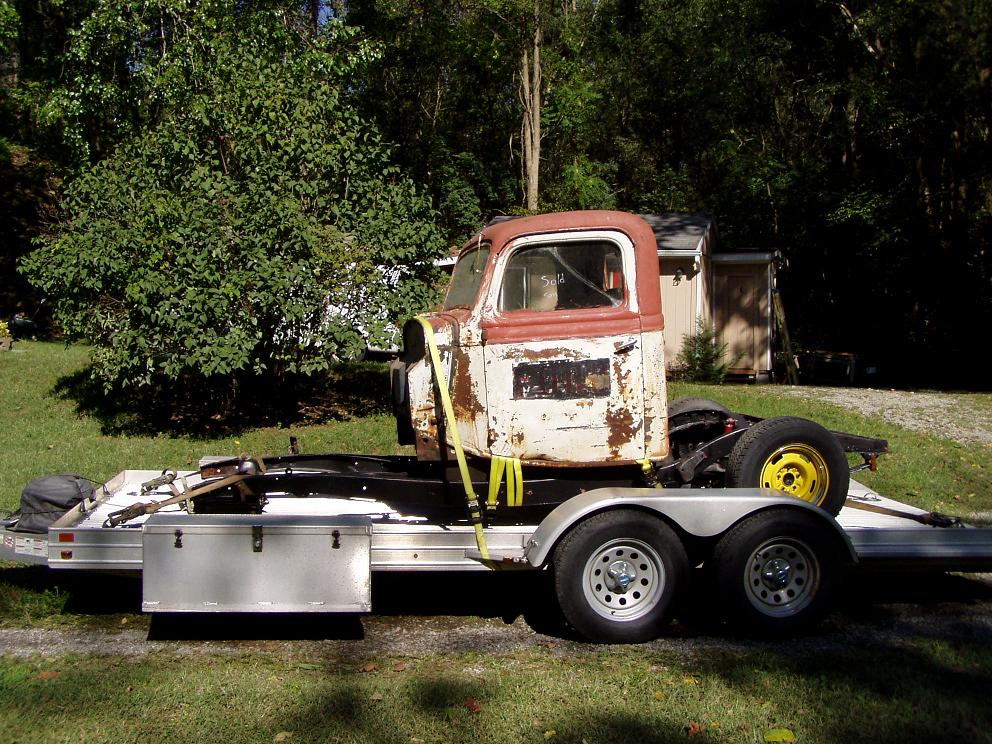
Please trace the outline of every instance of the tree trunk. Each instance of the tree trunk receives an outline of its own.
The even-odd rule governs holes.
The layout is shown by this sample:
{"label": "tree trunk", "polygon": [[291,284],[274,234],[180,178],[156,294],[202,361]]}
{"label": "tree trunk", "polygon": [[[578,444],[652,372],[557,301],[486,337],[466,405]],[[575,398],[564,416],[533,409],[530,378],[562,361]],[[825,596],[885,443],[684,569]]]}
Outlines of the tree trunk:
{"label": "tree trunk", "polygon": [[541,91],[542,83],[541,50],[543,42],[543,34],[538,3],[534,4],[534,32],[530,49],[525,45],[521,58],[521,81],[520,86],[523,111],[521,147],[526,206],[528,211],[535,212],[539,209],[539,175],[541,148]]}

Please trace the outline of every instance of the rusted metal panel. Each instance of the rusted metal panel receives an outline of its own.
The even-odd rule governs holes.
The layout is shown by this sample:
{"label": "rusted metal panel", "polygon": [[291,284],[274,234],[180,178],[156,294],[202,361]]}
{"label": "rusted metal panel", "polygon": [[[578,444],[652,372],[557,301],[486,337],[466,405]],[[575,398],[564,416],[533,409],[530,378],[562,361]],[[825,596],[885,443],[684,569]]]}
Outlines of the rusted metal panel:
{"label": "rusted metal panel", "polygon": [[[530,462],[591,463],[629,462],[643,457],[643,386],[640,355],[636,335],[618,338],[575,339],[570,342],[567,355],[553,358],[560,347],[554,341],[532,341],[526,348],[540,358],[548,370],[563,369],[597,371],[597,390],[609,389],[607,396],[597,392],[582,395],[572,379],[556,378],[558,389],[528,396],[514,395],[515,380],[519,394],[520,376],[516,373],[519,345],[489,344],[485,346],[487,392],[489,400],[489,448],[491,453]],[[609,353],[618,348],[628,348],[625,353]]]}
{"label": "rusted metal panel", "polygon": [[[409,363],[407,373],[408,396],[415,441],[415,446],[418,459],[429,461],[440,459],[441,452],[439,441],[439,419],[443,414],[434,392],[434,375],[428,354],[424,353],[420,358]],[[450,366],[450,345],[451,325],[440,316],[427,316],[433,328],[440,349],[443,347],[448,349],[447,359],[442,351],[442,363],[446,371]],[[414,332],[423,333],[417,327]]]}
{"label": "rusted metal panel", "polygon": [[460,336],[459,343],[452,347],[453,367],[449,380],[453,407],[461,441],[466,451],[478,455],[488,455],[488,403],[485,376],[485,367],[482,348],[479,344],[467,343],[472,340],[464,331]]}
{"label": "rusted metal panel", "polygon": [[[456,420],[447,424],[456,426],[466,452],[488,457],[488,426],[484,360],[481,347],[478,343],[478,329],[457,314],[444,313],[425,316],[432,325],[442,364],[442,375],[436,379],[447,381]],[[441,445],[439,440],[443,426],[443,413],[435,391],[435,374],[428,354],[424,353],[421,358],[408,364],[407,375],[408,392],[418,460],[438,460],[441,456]],[[445,437],[449,446],[452,440],[449,430]]]}
{"label": "rusted metal panel", "polygon": [[667,386],[664,372],[665,366],[663,331],[655,331],[642,334],[641,341],[641,356],[644,373],[644,437],[645,457],[654,460],[663,458],[669,454],[669,446],[667,426]]}
{"label": "rusted metal panel", "polygon": [[549,399],[568,400],[588,398],[608,397],[611,392],[609,368],[609,360],[603,359],[574,361],[565,359],[532,363],[521,363],[513,366],[513,399]]}

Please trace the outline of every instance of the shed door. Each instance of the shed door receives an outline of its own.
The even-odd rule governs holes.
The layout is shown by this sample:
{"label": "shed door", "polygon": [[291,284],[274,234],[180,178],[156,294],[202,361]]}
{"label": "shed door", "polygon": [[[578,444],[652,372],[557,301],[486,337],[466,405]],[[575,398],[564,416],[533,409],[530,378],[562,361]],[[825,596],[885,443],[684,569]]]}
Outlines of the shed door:
{"label": "shed door", "polygon": [[767,267],[763,265],[725,265],[717,268],[715,283],[716,326],[719,343],[727,345],[727,361],[731,362],[732,369],[753,373],[767,369],[766,360],[768,309]]}
{"label": "shed door", "polygon": [[[696,292],[700,274],[692,270],[694,260],[682,258],[660,258],[659,262],[663,316],[665,320],[664,338],[665,348],[665,358],[669,367],[674,364],[682,347],[685,336],[694,336],[696,331]],[[681,277],[676,273],[681,269]]]}

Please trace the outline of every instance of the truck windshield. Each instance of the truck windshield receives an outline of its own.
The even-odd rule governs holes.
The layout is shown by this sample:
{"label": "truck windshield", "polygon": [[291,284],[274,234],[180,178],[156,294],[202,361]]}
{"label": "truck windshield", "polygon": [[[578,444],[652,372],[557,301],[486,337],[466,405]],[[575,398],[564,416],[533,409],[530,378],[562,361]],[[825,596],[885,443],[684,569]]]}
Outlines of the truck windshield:
{"label": "truck windshield", "polygon": [[484,274],[490,251],[490,244],[482,244],[462,254],[455,266],[451,282],[443,306],[444,311],[456,308],[471,308],[474,303],[480,287]]}

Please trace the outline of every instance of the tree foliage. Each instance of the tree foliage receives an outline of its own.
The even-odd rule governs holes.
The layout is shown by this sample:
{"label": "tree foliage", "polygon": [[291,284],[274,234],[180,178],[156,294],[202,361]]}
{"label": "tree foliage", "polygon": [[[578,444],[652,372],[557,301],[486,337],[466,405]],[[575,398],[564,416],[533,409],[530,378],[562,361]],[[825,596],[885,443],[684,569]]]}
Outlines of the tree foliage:
{"label": "tree foliage", "polygon": [[682,345],[674,364],[671,368],[671,378],[675,380],[698,383],[719,384],[724,381],[728,373],[737,363],[740,357],[732,359],[727,358],[728,345],[719,343],[716,332],[699,319],[693,334],[683,334]]}
{"label": "tree foliage", "polygon": [[148,97],[162,110],[155,123],[116,148],[113,153],[79,175],[65,193],[65,220],[57,234],[23,262],[30,277],[56,304],[56,316],[69,337],[92,340],[96,370],[106,382],[148,383],[160,375],[176,378],[191,371],[210,377],[248,369],[267,376],[324,369],[334,358],[359,352],[367,343],[384,345],[396,319],[422,308],[431,299],[434,260],[440,246],[430,204],[389,160],[389,150],[348,101],[355,74],[374,56],[374,49],[352,30],[332,21],[316,35],[301,35],[284,12],[258,11],[205,34],[172,69],[144,73],[155,80]]}
{"label": "tree foliage", "polygon": [[[366,308],[378,300],[357,290],[392,253],[367,235],[398,236],[430,253],[433,220],[448,244],[456,244],[494,215],[526,211],[521,155],[521,54],[541,27],[540,209],[613,207],[636,212],[707,211],[716,214],[724,246],[778,249],[788,262],[779,279],[792,333],[805,346],[869,354],[892,383],[989,384],[973,358],[977,330],[992,320],[992,1],[931,2],[927,0],[745,0],[731,4],[714,0],[456,0],[295,0],[78,0],[0,0],[0,52],[5,83],[0,87],[0,151],[31,162],[42,151],[72,185],[63,226],[45,261],[54,266],[72,263],[54,254],[78,249],[68,236],[137,232],[165,237],[152,247],[168,257],[177,225],[188,231],[189,256],[243,233],[268,272],[293,262],[340,293],[331,305]],[[306,364],[238,340],[252,367]],[[133,187],[132,209],[105,213],[99,234],[79,216],[95,215],[127,187]],[[334,350],[354,339],[339,326],[339,338],[294,333],[307,349]],[[13,196],[51,194],[43,169]],[[423,298],[410,285],[386,299],[410,308]],[[0,250],[18,254],[32,231],[19,228]],[[320,290],[307,298],[313,319],[320,315],[332,292]],[[313,252],[355,271],[332,279]],[[248,307],[249,278],[232,281]],[[101,338],[89,325],[68,323],[75,333]],[[279,303],[263,304],[267,318],[285,312]],[[311,79],[307,64],[334,59]],[[288,151],[305,136],[317,149]],[[272,286],[298,287],[294,280],[276,278]],[[87,273],[113,272],[102,262]],[[384,218],[375,204],[392,204]]]}

